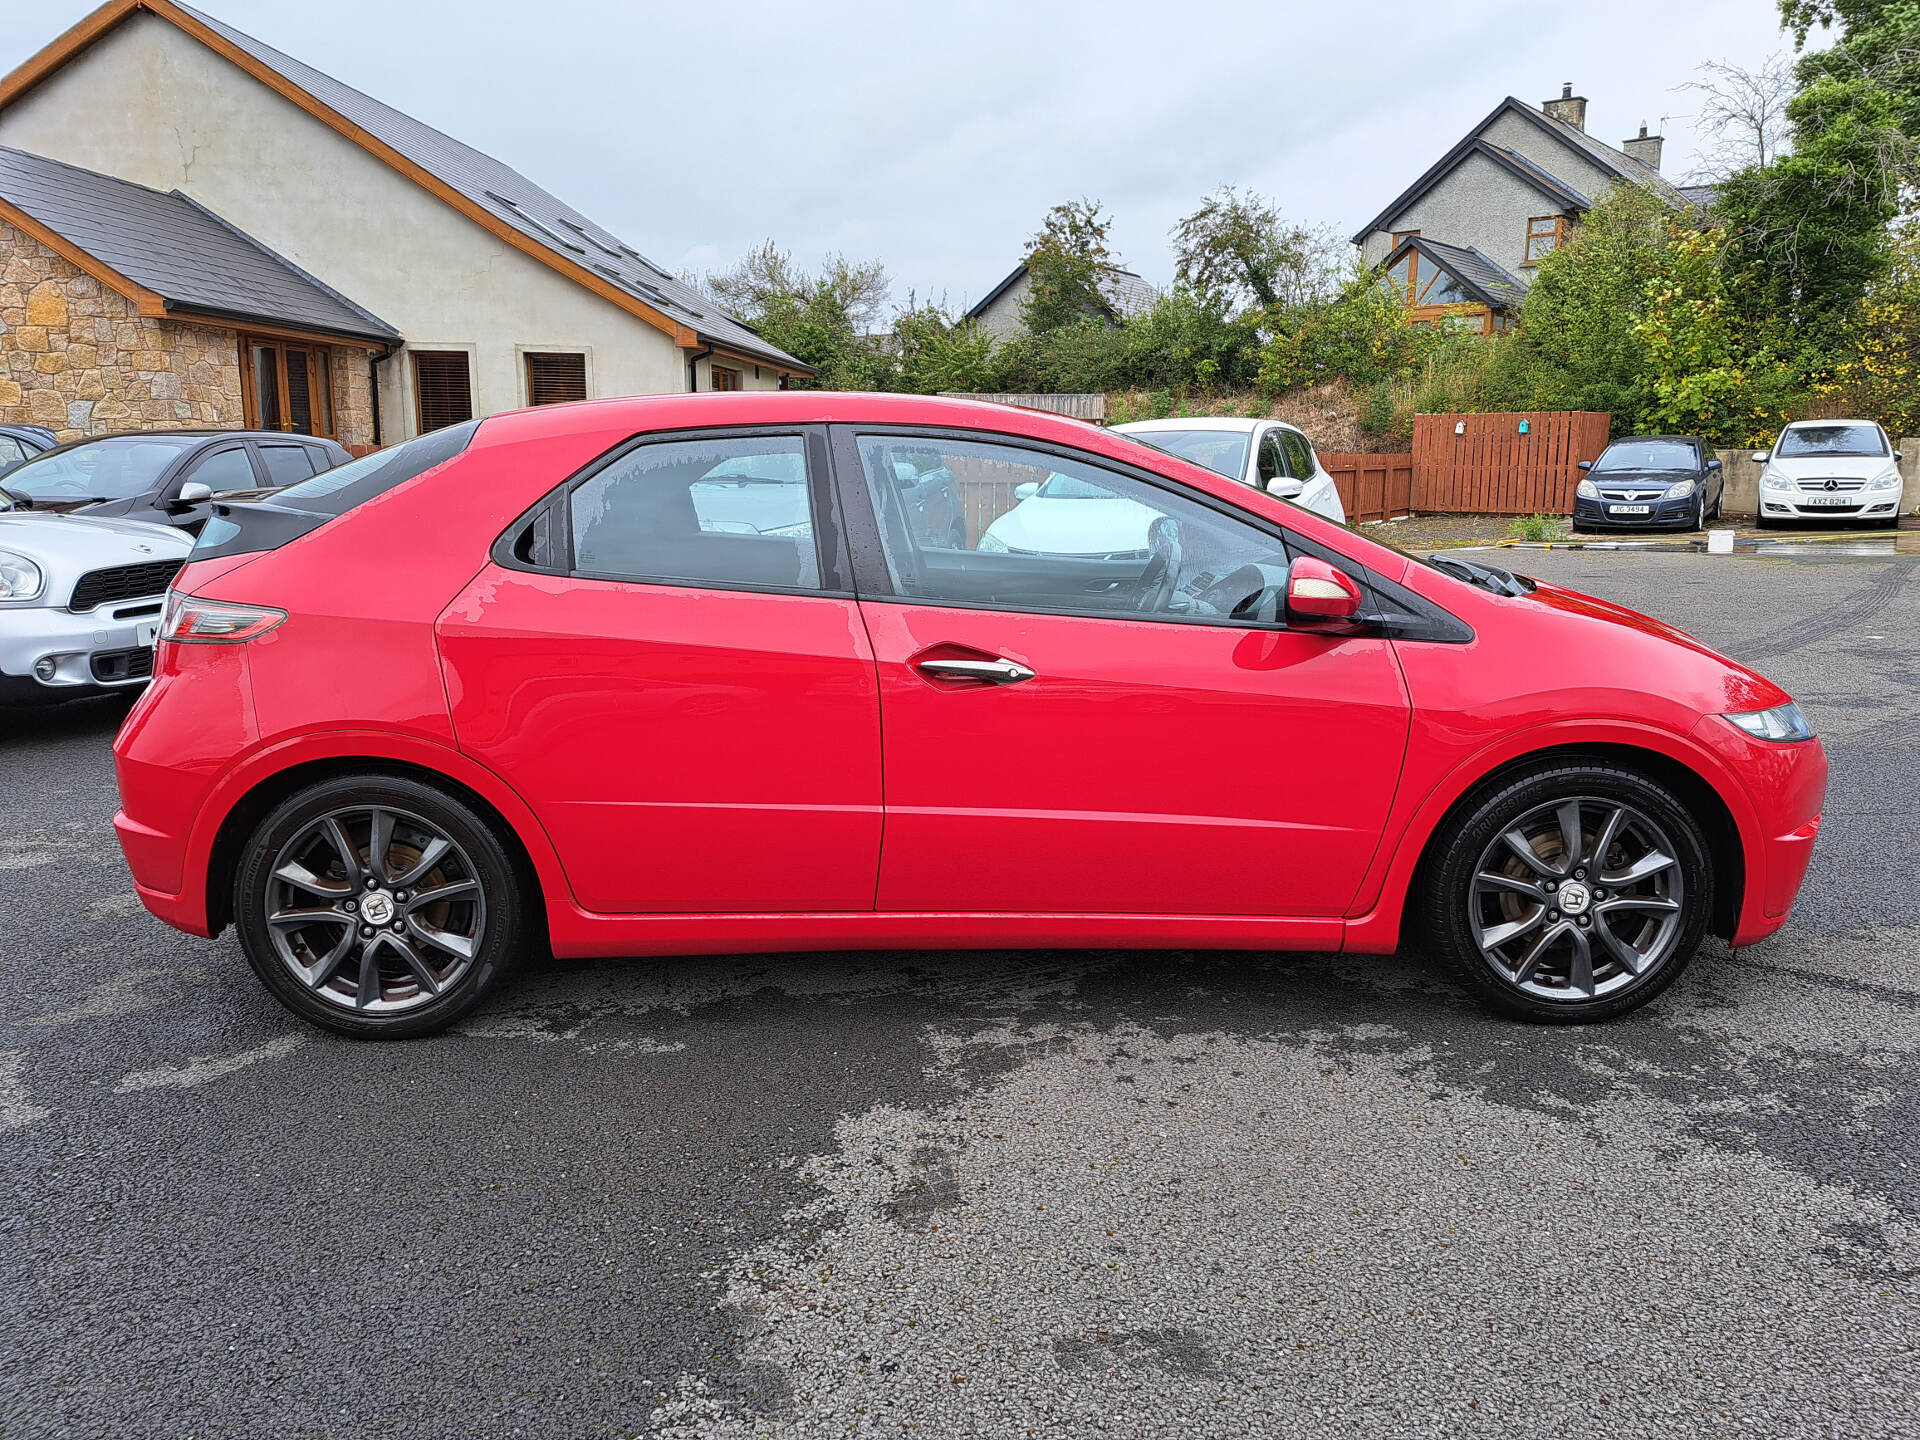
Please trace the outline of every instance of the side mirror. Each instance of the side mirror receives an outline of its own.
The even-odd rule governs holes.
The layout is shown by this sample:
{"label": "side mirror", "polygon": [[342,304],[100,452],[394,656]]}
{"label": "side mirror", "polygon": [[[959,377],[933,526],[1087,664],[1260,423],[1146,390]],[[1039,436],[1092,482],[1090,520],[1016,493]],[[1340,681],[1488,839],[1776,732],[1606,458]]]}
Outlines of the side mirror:
{"label": "side mirror", "polygon": [[1582,472],[1587,472],[1591,470],[1593,465],[1593,461],[1582,460],[1577,463],[1577,468]]}
{"label": "side mirror", "polygon": [[1902,461],[1904,457],[1901,451],[1895,450],[1892,457],[1897,462]]}
{"label": "side mirror", "polygon": [[1017,485],[1014,490],[1015,501],[1023,501],[1033,498],[1038,492],[1040,488],[1039,482],[1024,482]]}
{"label": "side mirror", "polygon": [[1301,622],[1312,624],[1330,621],[1352,621],[1359,613],[1363,598],[1357,583],[1331,564],[1310,556],[1301,556],[1293,561],[1288,571],[1287,590],[1287,617],[1290,623]]}
{"label": "side mirror", "polygon": [[182,484],[173,498],[168,504],[169,510],[183,510],[210,499],[213,493],[212,488],[205,483],[191,480]]}
{"label": "side mirror", "polygon": [[1754,462],[1764,464],[1769,461],[1771,452],[1768,450],[1753,451],[1751,458]]}
{"label": "side mirror", "polygon": [[1716,458],[1708,460],[1706,468],[1710,471],[1717,471],[1723,469],[1723,462]]}
{"label": "side mirror", "polygon": [[1269,481],[1266,487],[1267,493],[1281,499],[1291,500],[1303,493],[1304,485],[1298,479],[1281,476]]}

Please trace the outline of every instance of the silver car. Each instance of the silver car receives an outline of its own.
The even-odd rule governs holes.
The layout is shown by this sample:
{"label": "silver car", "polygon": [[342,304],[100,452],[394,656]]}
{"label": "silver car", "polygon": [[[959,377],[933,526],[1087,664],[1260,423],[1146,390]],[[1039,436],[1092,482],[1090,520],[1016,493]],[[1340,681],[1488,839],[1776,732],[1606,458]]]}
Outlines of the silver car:
{"label": "silver car", "polygon": [[152,673],[153,642],[161,620],[165,591],[193,545],[192,536],[168,526],[123,520],[64,515],[18,509],[0,492],[0,704],[46,703],[142,685]]}

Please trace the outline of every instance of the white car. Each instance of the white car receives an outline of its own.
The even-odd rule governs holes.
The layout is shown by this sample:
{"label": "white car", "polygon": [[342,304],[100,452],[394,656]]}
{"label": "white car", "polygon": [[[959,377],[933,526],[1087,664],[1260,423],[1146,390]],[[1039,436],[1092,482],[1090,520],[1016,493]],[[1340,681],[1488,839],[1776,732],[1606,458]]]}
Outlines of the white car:
{"label": "white car", "polygon": [[185,531],[168,525],[17,509],[0,482],[0,704],[45,703],[140,686],[151,676],[154,643],[168,586],[195,542]]}
{"label": "white car", "polygon": [[1764,466],[1759,481],[1759,525],[1814,519],[1861,519],[1894,525],[1903,508],[1904,489],[1896,452],[1880,424],[1863,420],[1833,419],[1789,423],[1772,449],[1755,452],[1752,458]]}
{"label": "white car", "polygon": [[1321,465],[1307,437],[1296,428],[1276,420],[1223,417],[1192,417],[1131,422],[1111,427],[1117,433],[1302,506],[1342,525],[1347,518],[1334,481]]}

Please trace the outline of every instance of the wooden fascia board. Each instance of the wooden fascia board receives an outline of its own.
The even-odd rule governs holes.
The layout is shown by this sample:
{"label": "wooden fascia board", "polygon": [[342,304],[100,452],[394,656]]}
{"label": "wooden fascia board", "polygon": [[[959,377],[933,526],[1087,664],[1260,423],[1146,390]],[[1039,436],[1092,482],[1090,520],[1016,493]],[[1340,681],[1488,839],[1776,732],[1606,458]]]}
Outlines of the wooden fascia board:
{"label": "wooden fascia board", "polygon": [[166,314],[166,303],[163,297],[114,270],[11,202],[0,197],[0,218],[29,236],[112,291],[132,302],[140,315],[149,318],[163,318]]}
{"label": "wooden fascia board", "polygon": [[583,266],[565,258],[515,228],[326,105],[304,89],[263,64],[167,0],[110,0],[0,81],[0,110],[17,99],[141,9],[170,23],[294,105],[370,153],[502,241],[682,343],[679,337],[685,327]]}
{"label": "wooden fascia board", "polygon": [[711,344],[713,358],[751,365],[773,371],[777,374],[798,377],[810,377],[816,373],[813,368],[779,363],[764,356],[759,356],[710,341],[706,341],[702,344]]}
{"label": "wooden fascia board", "polygon": [[357,336],[349,336],[228,314],[197,311],[187,307],[168,309],[164,317],[179,322],[234,330],[244,334],[325,346],[338,346],[371,350],[386,348],[397,349],[403,342],[398,339],[388,340]]}

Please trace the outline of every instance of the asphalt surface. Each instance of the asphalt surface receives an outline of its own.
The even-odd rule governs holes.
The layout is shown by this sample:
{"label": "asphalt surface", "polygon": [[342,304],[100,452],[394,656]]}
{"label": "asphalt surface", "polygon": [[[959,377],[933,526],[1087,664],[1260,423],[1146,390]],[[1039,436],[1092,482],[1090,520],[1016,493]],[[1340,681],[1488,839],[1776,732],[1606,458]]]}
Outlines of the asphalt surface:
{"label": "asphalt surface", "polygon": [[903,953],[558,964],[529,973],[457,1033],[404,1045],[351,1044],[304,1028],[259,989],[232,942],[181,938],[139,910],[110,834],[112,705],[0,719],[0,1157],[0,1435],[209,1436],[1884,1436],[1920,1434],[1920,825],[1920,562],[1532,552],[1509,563],[1655,612],[1767,671],[1799,696],[1833,759],[1828,818],[1791,928],[1735,956],[1716,942],[1654,1007],[1608,1026],[1548,1031],[1492,1020],[1416,958],[1217,954]]}

